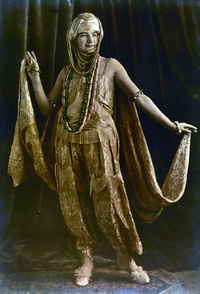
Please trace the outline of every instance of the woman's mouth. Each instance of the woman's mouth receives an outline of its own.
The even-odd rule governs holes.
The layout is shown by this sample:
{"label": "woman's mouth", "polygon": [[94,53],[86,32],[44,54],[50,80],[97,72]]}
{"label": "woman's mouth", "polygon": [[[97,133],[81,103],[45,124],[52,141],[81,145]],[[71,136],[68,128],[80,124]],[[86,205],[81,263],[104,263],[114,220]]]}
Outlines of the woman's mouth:
{"label": "woman's mouth", "polygon": [[88,48],[90,48],[94,47],[94,45],[86,44],[85,46]]}

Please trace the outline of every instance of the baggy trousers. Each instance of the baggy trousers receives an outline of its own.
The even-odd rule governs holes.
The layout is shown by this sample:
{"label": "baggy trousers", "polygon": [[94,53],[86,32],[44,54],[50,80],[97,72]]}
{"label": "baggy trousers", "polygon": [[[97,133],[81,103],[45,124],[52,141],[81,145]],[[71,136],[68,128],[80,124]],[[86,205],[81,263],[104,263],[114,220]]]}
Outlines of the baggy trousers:
{"label": "baggy trousers", "polygon": [[55,150],[56,159],[55,170],[60,203],[63,216],[67,226],[74,238],[76,246],[79,251],[94,247],[96,241],[95,225],[96,221],[107,239],[118,254],[131,256],[133,253],[142,254],[142,245],[135,226],[121,173],[119,162],[119,148],[118,140],[114,139],[101,142],[86,144],[82,144],[67,142],[62,137],[58,137]]}

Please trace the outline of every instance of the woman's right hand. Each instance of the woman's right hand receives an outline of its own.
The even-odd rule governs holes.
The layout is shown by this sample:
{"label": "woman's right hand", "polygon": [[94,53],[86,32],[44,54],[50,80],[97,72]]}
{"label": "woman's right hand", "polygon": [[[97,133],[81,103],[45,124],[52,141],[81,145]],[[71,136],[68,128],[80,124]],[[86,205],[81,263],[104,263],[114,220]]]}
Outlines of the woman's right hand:
{"label": "woman's right hand", "polygon": [[39,65],[35,54],[33,51],[29,52],[28,50],[25,57],[26,61],[26,66],[27,72],[29,76],[32,79],[30,80],[37,78],[38,76],[41,72],[39,68]]}

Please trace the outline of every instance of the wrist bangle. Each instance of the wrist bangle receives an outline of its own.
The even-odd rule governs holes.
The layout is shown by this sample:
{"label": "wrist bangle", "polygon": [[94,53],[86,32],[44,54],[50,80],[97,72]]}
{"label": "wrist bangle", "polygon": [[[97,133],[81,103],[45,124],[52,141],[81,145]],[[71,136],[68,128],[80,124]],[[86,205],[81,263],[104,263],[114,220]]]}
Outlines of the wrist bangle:
{"label": "wrist bangle", "polygon": [[32,70],[33,70],[40,73],[41,75],[41,70],[36,68],[32,68]]}
{"label": "wrist bangle", "polygon": [[138,91],[131,96],[131,101],[134,102],[135,102],[135,99],[136,101],[139,96],[144,94],[143,91],[144,90],[140,90]]}
{"label": "wrist bangle", "polygon": [[33,67],[29,69],[28,68],[27,73],[31,71],[32,70],[33,70],[40,73],[41,75],[41,70],[36,68],[33,68]]}
{"label": "wrist bangle", "polygon": [[48,97],[48,102],[53,106],[51,107],[56,107],[56,103],[55,103],[49,98]]}
{"label": "wrist bangle", "polygon": [[182,132],[181,128],[180,130],[180,125],[178,121],[174,121],[174,123],[176,126],[177,131],[175,133],[176,135],[180,135]]}

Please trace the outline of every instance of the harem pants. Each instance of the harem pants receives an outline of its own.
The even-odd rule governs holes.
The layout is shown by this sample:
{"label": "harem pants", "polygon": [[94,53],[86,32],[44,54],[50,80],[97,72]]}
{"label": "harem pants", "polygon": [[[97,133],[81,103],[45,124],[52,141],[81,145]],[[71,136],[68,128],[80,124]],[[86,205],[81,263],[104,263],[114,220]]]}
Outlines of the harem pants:
{"label": "harem pants", "polygon": [[61,208],[65,222],[75,240],[76,246],[78,250],[82,251],[88,248],[92,248],[96,242],[95,225],[94,219],[96,219],[99,226],[107,239],[118,254],[127,255],[131,255],[135,252],[142,255],[142,245],[137,232],[130,208],[120,169],[118,143],[117,139],[108,141],[86,144],[82,144],[67,142],[58,136],[56,146],[56,177]]}

